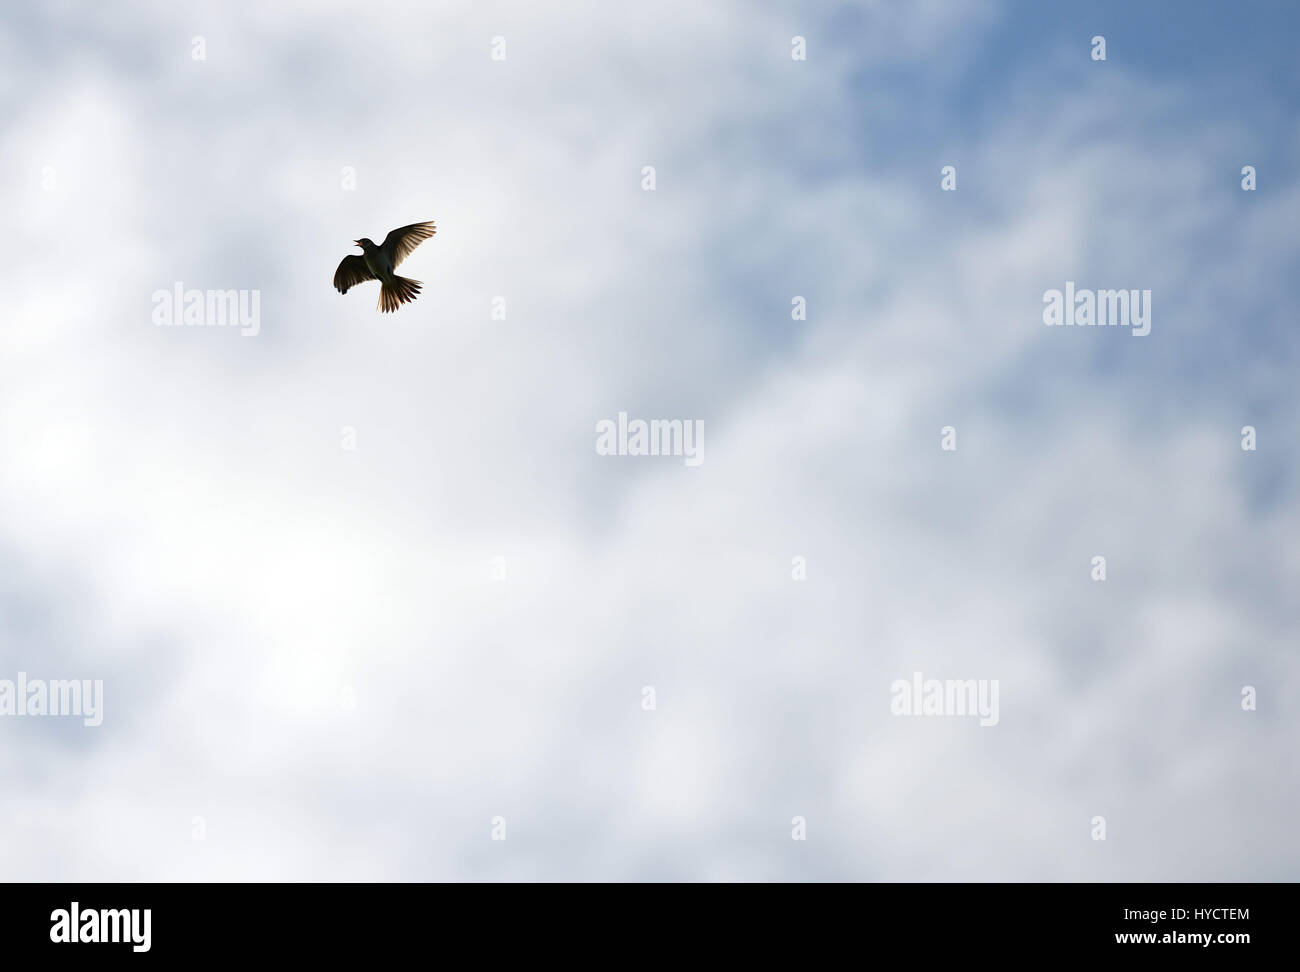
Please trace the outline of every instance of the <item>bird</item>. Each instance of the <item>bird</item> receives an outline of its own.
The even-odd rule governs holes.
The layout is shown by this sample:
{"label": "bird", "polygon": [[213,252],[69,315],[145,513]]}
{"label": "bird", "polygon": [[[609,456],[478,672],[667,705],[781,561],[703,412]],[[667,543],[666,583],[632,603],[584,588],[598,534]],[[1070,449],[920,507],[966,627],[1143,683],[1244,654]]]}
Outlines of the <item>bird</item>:
{"label": "bird", "polygon": [[436,235],[435,221],[430,220],[397,228],[388,233],[381,244],[377,245],[367,237],[353,241],[364,252],[345,256],[337,268],[334,278],[334,286],[342,295],[357,284],[374,279],[382,282],[377,310],[383,313],[393,312],[403,304],[414,300],[419,294],[423,282],[394,274],[398,265],[423,241]]}

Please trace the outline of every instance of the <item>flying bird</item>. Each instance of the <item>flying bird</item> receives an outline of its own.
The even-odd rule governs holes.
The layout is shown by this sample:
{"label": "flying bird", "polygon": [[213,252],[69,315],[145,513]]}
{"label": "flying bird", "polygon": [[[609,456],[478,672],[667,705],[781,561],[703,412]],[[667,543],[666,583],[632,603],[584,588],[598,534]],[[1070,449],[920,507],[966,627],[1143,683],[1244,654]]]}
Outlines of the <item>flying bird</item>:
{"label": "flying bird", "polygon": [[395,269],[421,242],[435,235],[436,229],[433,220],[409,225],[390,231],[379,246],[366,237],[353,242],[363,250],[362,254],[345,256],[339,265],[334,276],[334,286],[342,295],[357,284],[374,279],[382,282],[377,309],[385,313],[394,311],[403,304],[415,300],[422,286],[420,281],[396,275]]}

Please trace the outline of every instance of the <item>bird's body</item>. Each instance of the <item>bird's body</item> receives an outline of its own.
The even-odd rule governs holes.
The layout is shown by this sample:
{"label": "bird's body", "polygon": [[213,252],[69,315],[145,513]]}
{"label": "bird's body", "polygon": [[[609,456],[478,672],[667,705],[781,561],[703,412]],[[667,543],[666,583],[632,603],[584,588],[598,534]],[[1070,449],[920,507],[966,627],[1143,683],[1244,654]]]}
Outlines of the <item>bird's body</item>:
{"label": "bird's body", "polygon": [[435,235],[436,229],[433,220],[406,226],[391,231],[378,246],[366,237],[353,242],[362,249],[362,254],[346,256],[339,265],[334,278],[334,285],[343,295],[356,284],[374,279],[382,283],[378,308],[382,312],[395,311],[401,304],[415,300],[422,285],[420,281],[400,276],[395,273],[396,268],[422,241]]}
{"label": "bird's body", "polygon": [[362,239],[359,244],[363,250],[362,258],[369,270],[375,278],[385,283],[390,282],[394,272],[394,268],[390,259],[386,257],[381,247],[376,246],[368,239]]}

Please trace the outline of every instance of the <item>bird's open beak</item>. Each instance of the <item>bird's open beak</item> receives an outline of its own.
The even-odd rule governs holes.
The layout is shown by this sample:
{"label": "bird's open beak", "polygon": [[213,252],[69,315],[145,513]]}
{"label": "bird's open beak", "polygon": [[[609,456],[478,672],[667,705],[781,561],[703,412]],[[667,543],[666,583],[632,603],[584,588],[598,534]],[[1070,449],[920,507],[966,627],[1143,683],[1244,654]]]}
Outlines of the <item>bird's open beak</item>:
{"label": "bird's open beak", "polygon": [[354,240],[354,245],[359,246],[361,246],[360,240]]}

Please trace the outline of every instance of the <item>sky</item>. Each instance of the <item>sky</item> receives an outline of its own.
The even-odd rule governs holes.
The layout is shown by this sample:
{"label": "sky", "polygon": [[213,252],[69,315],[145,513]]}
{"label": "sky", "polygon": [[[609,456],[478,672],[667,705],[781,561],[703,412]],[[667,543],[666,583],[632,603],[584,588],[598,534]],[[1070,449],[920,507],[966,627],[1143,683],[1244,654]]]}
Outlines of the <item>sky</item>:
{"label": "sky", "polygon": [[[102,680],[102,724],[71,716],[0,715],[0,878],[27,881],[1273,881],[1297,879],[1300,520],[1294,281],[1300,278],[1300,83],[1293,66],[1296,8],[1274,3],[498,3],[138,3],[47,3],[11,8],[0,22],[0,196],[9,224],[0,251],[0,679]],[[429,218],[439,229],[401,267],[425,289],[394,315],[378,314],[376,283],[338,295],[330,281],[354,239]],[[1151,291],[1151,329],[1044,326],[1044,294],[1066,286]],[[620,416],[703,423],[703,459],[597,453],[597,424]],[[915,674],[998,685],[999,718],[895,715],[895,685]],[[157,325],[155,294],[175,288],[257,292],[257,328]]]}

